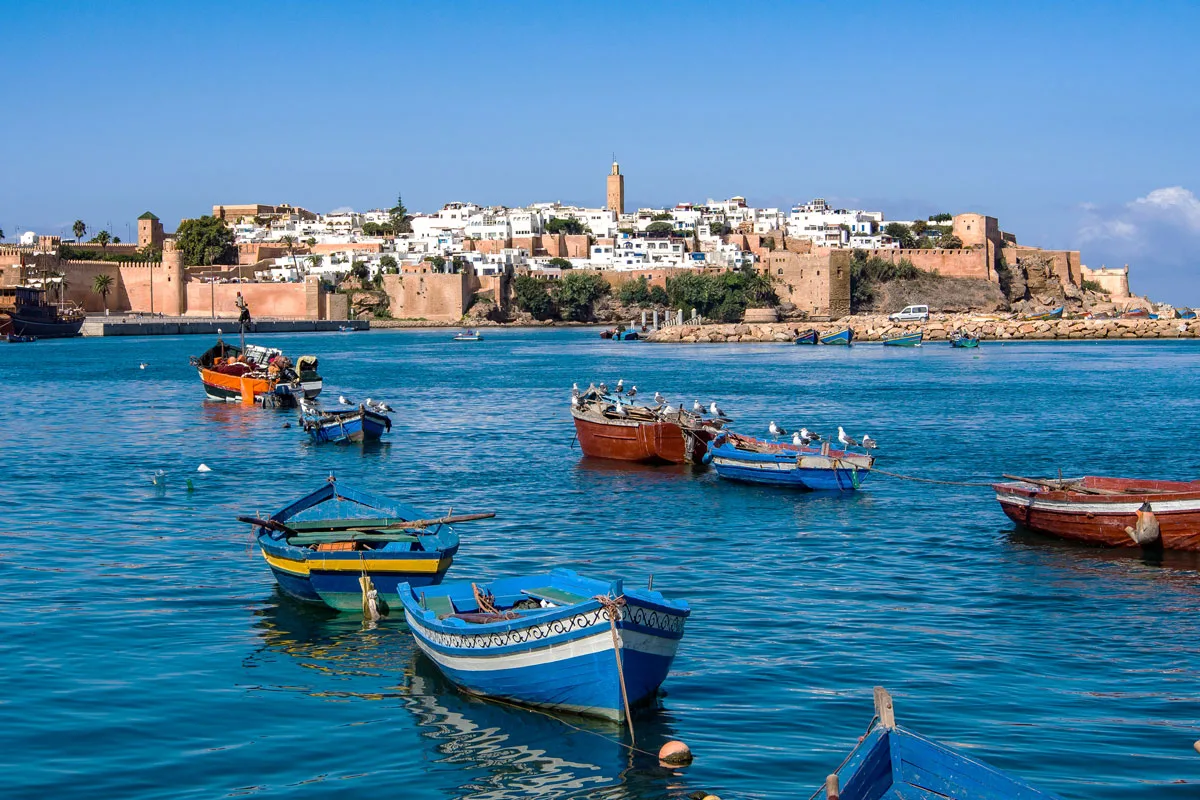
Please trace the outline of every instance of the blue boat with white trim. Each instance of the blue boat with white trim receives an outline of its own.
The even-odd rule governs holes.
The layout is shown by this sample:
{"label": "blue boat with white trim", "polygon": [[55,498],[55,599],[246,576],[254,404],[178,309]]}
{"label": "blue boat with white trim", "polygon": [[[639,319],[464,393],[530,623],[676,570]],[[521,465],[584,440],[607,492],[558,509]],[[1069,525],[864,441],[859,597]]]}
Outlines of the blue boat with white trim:
{"label": "blue boat with white trim", "polygon": [[[472,514],[431,518],[410,505],[338,483],[331,477],[324,486],[274,513],[266,520],[243,516],[238,519],[255,525],[257,542],[282,591],[294,599],[346,611],[362,610],[365,595],[372,587],[381,599],[394,598],[401,583],[421,587],[441,582],[459,547],[459,538],[450,523],[493,517],[494,513]],[[389,612],[385,601],[378,606],[382,615]],[[370,579],[370,588],[360,578]]]}
{"label": "blue boat with white trim", "polygon": [[968,334],[956,334],[950,340],[950,344],[952,348],[958,348],[967,349],[978,348],[981,340],[976,336],[972,336]]}
{"label": "blue boat with white trim", "polygon": [[885,346],[899,346],[910,347],[921,346],[923,339],[923,332],[915,332],[917,333],[906,334],[893,337],[888,339],[884,339],[882,343]]}
{"label": "blue boat with white trim", "polygon": [[667,599],[655,590],[626,588],[620,580],[610,582],[581,576],[570,570],[556,568],[553,572],[495,580],[485,584],[453,583],[421,589],[404,583],[398,590],[407,623],[420,650],[457,686],[470,693],[529,705],[625,722],[626,710],[653,702],[675,656],[690,609],[686,602]]}
{"label": "blue boat with white trim", "polygon": [[828,333],[820,336],[819,339],[820,343],[826,345],[850,345],[853,343],[854,333],[852,328],[847,327],[841,330]]}
{"label": "blue boat with white trim", "polygon": [[1057,800],[1056,796],[1004,773],[985,763],[966,756],[947,746],[896,725],[891,695],[878,686],[875,690],[876,720],[843,765],[826,779],[825,797],[843,800],[1014,800]]}
{"label": "blue boat with white trim", "polygon": [[721,478],[750,483],[774,485],[813,491],[856,491],[870,472],[875,459],[867,454],[833,449],[827,442],[818,447],[784,443],[770,442],[730,432],[722,432],[710,443],[704,461],[711,464]]}
{"label": "blue boat with white trim", "polygon": [[391,427],[390,417],[375,405],[360,404],[357,409],[327,411],[320,408],[315,401],[301,401],[300,425],[314,443],[355,443],[367,441],[378,441]]}

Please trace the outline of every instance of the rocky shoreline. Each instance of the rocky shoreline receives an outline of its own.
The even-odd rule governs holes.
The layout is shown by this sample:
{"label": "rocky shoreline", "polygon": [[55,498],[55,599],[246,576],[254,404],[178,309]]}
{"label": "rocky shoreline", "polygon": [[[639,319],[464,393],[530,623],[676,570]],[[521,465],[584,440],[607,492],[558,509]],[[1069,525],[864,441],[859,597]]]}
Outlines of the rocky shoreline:
{"label": "rocky shoreline", "polygon": [[649,335],[647,341],[665,343],[791,342],[797,333],[813,328],[822,334],[848,327],[853,328],[856,342],[876,342],[909,333],[924,332],[926,341],[947,341],[956,331],[965,330],[987,341],[1110,340],[1200,338],[1200,320],[1162,319],[1124,319],[1094,320],[1072,319],[1037,321],[962,314],[936,314],[927,322],[892,323],[883,315],[856,315],[831,322],[817,323],[794,322],[687,325],[664,328]]}

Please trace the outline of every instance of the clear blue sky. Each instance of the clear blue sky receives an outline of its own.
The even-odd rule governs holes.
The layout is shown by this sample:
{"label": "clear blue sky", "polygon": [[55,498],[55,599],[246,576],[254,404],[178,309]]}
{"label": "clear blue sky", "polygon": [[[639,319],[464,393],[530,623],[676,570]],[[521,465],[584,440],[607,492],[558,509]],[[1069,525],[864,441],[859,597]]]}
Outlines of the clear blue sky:
{"label": "clear blue sky", "polygon": [[656,205],[742,194],[753,204],[785,206],[820,195],[843,205],[882,209],[891,219],[967,210],[992,214],[1023,243],[1081,249],[1087,265],[1131,263],[1134,288],[1175,302],[1200,304],[1200,114],[1196,78],[1200,73],[1200,3],[943,4],[517,3],[43,3],[0,1],[5,37],[5,120],[0,226],[11,238],[18,229],[57,233],[77,217],[122,237],[138,213],[153,209],[169,227],[218,203],[289,202],[318,210],[387,206],[401,190],[410,210],[431,210],[452,199],[512,205],[551,200],[599,205],[614,150],[626,176],[628,205]]}

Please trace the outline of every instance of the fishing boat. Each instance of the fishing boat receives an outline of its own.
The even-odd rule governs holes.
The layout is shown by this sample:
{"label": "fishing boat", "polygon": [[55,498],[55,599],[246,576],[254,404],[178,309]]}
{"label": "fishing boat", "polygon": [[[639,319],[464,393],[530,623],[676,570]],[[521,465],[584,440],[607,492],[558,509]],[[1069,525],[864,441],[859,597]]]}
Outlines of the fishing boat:
{"label": "fishing boat", "polygon": [[813,491],[856,491],[872,469],[874,458],[866,453],[855,453],[845,449],[835,449],[826,442],[817,447],[767,441],[723,431],[709,445],[704,461],[710,463],[721,478],[750,483],[775,485]]}
{"label": "fishing boat", "polygon": [[641,337],[638,331],[634,329],[628,329],[619,335],[619,339],[626,341],[635,341],[640,340]]}
{"label": "fishing boat", "polygon": [[453,336],[453,341],[473,342],[482,340],[483,338],[482,334],[473,329],[467,329]]}
{"label": "fishing boat", "polygon": [[1112,547],[1158,547],[1171,550],[1200,551],[1200,481],[1187,482],[1089,476],[1064,480],[1028,478],[1006,476],[1011,482],[995,484],[996,498],[1006,515],[1017,524],[1038,532],[1066,539]]}
{"label": "fishing boat", "polygon": [[[493,517],[491,513],[433,517],[406,504],[337,483],[332,477],[322,487],[271,515],[267,520],[246,516],[237,518],[254,526],[261,553],[275,576],[281,592],[295,599],[344,611],[362,610],[365,596],[372,587],[377,593],[375,600],[381,613],[388,613],[388,598],[394,599],[399,585],[426,586],[441,582],[460,544],[452,524]],[[362,577],[370,580],[370,589],[360,582]]]}
{"label": "fishing boat", "polygon": [[950,342],[951,347],[956,348],[975,348],[979,347],[980,341],[978,337],[963,333],[959,333],[951,337]]}
{"label": "fishing boat", "polygon": [[794,344],[799,345],[814,345],[818,343],[819,339],[819,335],[817,331],[813,329],[809,329],[796,335],[793,341]]}
{"label": "fishing boat", "polygon": [[601,339],[609,340],[613,339],[616,332],[614,329],[606,329],[601,331],[599,335]]}
{"label": "fishing boat", "polygon": [[1040,321],[1061,319],[1064,312],[1064,306],[1060,306],[1047,312],[1025,316],[1023,319],[1027,321]]}
{"label": "fishing boat", "polygon": [[584,577],[564,568],[547,573],[496,580],[485,584],[453,583],[422,589],[402,584],[398,594],[417,646],[453,684],[470,693],[535,706],[624,722],[633,708],[654,701],[674,659],[690,609],[686,602],[668,599],[655,590],[627,588],[620,580],[611,582]]}
{"label": "fishing boat", "polygon": [[239,402],[245,405],[274,405],[287,408],[295,407],[300,399],[315,399],[322,390],[323,380],[318,373],[318,359],[313,356],[301,356],[294,364],[280,350],[253,345],[237,345],[226,343],[218,336],[217,343],[198,357],[191,357],[190,362],[197,370],[206,395],[209,399],[228,402]]}
{"label": "fishing boat", "polygon": [[883,346],[897,346],[910,347],[921,346],[923,339],[923,331],[909,334],[899,335],[882,341]]}
{"label": "fishing boat", "polygon": [[837,331],[828,333],[820,336],[819,340],[821,344],[830,345],[852,345],[854,334],[853,329],[848,327]]}
{"label": "fishing boat", "polygon": [[1177,319],[1188,320],[1193,320],[1197,318],[1197,315],[1195,311],[1191,309],[1178,309],[1174,312]]}
{"label": "fishing boat", "polygon": [[317,402],[305,399],[300,402],[300,424],[314,443],[357,443],[367,441],[378,441],[391,427],[391,419],[378,404],[360,404],[357,408],[342,410],[323,410]]}
{"label": "fishing boat", "polygon": [[338,325],[338,331],[342,333],[352,333],[356,331],[355,327],[348,325]]}
{"label": "fishing boat", "polygon": [[37,336],[23,335],[13,333],[9,333],[5,336],[7,343],[31,343],[37,341]]}
{"label": "fishing boat", "polygon": [[838,770],[827,778],[824,791],[827,800],[952,800],[1056,800],[1055,795],[1042,791],[983,762],[964,755],[947,746],[896,725],[892,698],[883,688],[875,687],[876,716],[870,728]]}
{"label": "fishing boat", "polygon": [[590,457],[655,464],[701,463],[707,444],[726,421],[686,411],[681,408],[662,408],[638,405],[623,397],[589,389],[571,408],[577,438],[584,455]]}
{"label": "fishing boat", "polygon": [[0,287],[0,316],[7,316],[7,332],[20,336],[48,339],[53,338],[71,338],[79,335],[87,314],[78,306],[61,303],[57,304],[46,301],[46,289],[27,286]]}

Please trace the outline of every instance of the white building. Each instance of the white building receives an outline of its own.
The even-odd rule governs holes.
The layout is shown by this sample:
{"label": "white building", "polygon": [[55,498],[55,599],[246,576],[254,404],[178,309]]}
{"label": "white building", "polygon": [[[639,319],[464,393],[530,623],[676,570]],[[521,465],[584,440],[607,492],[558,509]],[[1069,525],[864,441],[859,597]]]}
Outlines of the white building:
{"label": "white building", "polygon": [[[884,218],[883,212],[831,208],[824,199],[818,198],[806,204],[794,206],[786,221],[788,237],[799,239],[808,239],[818,246],[831,247],[841,247],[852,246],[851,239],[855,237],[869,237],[878,234]],[[842,231],[835,234],[835,229]]]}

